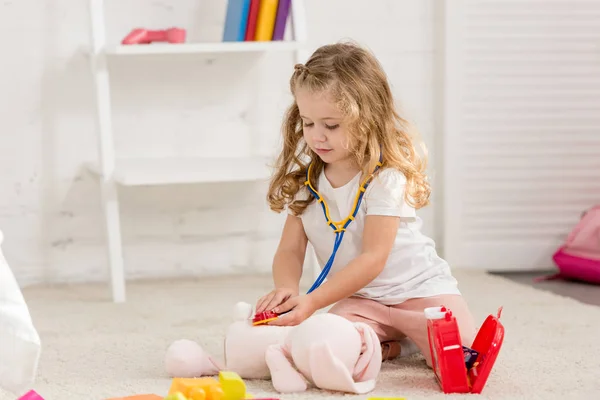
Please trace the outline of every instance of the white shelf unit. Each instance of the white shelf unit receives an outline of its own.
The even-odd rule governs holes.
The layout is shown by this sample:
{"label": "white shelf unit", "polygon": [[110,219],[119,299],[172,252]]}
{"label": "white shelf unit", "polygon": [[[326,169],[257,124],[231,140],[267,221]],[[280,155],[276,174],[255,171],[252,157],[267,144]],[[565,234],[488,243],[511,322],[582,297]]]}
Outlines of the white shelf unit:
{"label": "white shelf unit", "polygon": [[106,52],[109,55],[126,55],[179,54],[216,53],[236,53],[257,52],[280,51],[301,51],[301,44],[297,42],[279,41],[273,41],[271,42],[239,42],[195,43],[169,44],[158,43],[146,45],[120,45],[108,48]]}
{"label": "white shelf unit", "polygon": [[[179,158],[140,158],[116,159],[112,180],[121,185],[128,186],[201,183],[229,182],[242,182],[269,178],[270,172],[266,165],[271,160],[258,157],[204,158],[187,157]],[[87,168],[96,174],[101,175],[101,165],[97,163],[88,163]]]}
{"label": "white shelf unit", "polygon": [[[186,54],[253,53],[280,51],[293,52],[297,63],[307,60],[306,53],[303,47],[306,40],[306,23],[303,0],[292,0],[289,18],[292,41],[191,43],[173,44],[121,45],[111,46],[106,44],[106,29],[104,9],[104,0],[90,0],[91,34],[92,43],[91,54],[91,63],[95,89],[98,148],[98,162],[86,164],[89,170],[98,175],[101,187],[101,198],[104,214],[112,296],[113,302],[126,302],[126,287],[122,243],[118,186],[163,185],[188,183],[230,182],[263,180],[268,178],[269,172],[266,159],[261,157],[229,158],[121,158],[115,153],[112,123],[111,84],[107,57],[116,57],[142,55],[174,56]],[[215,165],[223,166],[217,172],[214,168]]]}

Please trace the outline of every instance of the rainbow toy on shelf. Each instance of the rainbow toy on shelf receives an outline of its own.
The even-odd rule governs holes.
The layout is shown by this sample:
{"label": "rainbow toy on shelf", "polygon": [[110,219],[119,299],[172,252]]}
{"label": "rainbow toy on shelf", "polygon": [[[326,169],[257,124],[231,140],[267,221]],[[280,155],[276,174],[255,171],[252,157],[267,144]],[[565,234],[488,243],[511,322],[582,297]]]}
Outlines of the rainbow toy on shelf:
{"label": "rainbow toy on shelf", "polygon": [[223,42],[236,41],[283,41],[290,9],[291,0],[228,0],[223,37]]}

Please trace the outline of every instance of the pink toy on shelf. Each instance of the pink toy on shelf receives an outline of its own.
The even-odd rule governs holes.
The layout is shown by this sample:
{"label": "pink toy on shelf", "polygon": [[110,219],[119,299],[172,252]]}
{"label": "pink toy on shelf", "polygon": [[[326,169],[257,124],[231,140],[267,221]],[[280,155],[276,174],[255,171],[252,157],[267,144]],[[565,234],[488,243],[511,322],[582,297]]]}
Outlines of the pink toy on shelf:
{"label": "pink toy on shelf", "polygon": [[45,400],[34,390],[30,390],[19,398],[18,400]]}
{"label": "pink toy on shelf", "polygon": [[120,42],[125,45],[138,44],[149,44],[155,42],[184,43],[186,38],[186,31],[185,29],[173,27],[165,30],[152,30],[141,28],[134,29]]}

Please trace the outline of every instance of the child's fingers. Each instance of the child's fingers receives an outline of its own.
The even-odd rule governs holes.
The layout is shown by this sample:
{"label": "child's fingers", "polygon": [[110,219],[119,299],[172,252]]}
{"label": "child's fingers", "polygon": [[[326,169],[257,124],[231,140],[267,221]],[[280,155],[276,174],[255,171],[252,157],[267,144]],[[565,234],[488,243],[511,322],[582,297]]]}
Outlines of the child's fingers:
{"label": "child's fingers", "polygon": [[276,292],[270,299],[270,300],[265,307],[265,310],[271,310],[276,307],[280,305],[285,299],[287,297],[286,293],[278,292]]}
{"label": "child's fingers", "polygon": [[281,315],[276,319],[267,323],[268,325],[277,326],[291,326],[296,325],[294,311],[292,311],[286,314],[282,315]]}
{"label": "child's fingers", "polygon": [[274,295],[274,293],[272,292],[260,298],[258,302],[257,303],[256,309],[256,313],[260,313],[266,310],[269,303]]}
{"label": "child's fingers", "polygon": [[297,297],[293,297],[288,300],[277,306],[274,312],[281,314],[289,311],[296,307],[298,303],[298,299]]}

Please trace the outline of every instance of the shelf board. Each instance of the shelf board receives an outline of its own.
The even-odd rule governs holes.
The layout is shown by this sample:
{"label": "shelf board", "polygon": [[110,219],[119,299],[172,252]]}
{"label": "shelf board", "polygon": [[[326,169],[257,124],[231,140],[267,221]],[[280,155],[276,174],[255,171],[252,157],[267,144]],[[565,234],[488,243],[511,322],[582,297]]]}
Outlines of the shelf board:
{"label": "shelf board", "polygon": [[[231,182],[240,182],[268,180],[270,175],[269,163],[273,161],[269,158],[260,157],[232,158],[199,158],[184,157],[180,158],[144,158],[116,159],[114,178],[117,183],[127,186],[156,185],[198,183]],[[100,176],[100,168],[98,163],[88,163],[86,167],[96,174]]]}
{"label": "shelf board", "polygon": [[294,51],[300,49],[300,43],[293,41],[252,41],[250,42],[218,42],[196,43],[169,44],[167,43],[156,43],[140,45],[120,45],[108,48],[105,52],[110,55],[152,55],[214,53],[231,53],[285,51]]}

